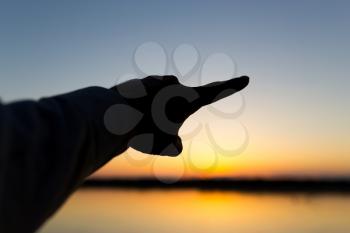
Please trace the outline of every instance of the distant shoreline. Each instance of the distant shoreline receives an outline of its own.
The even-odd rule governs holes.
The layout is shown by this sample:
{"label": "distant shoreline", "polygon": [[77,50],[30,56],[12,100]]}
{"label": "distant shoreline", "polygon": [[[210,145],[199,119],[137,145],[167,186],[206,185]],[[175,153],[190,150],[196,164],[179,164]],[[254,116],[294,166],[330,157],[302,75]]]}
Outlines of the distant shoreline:
{"label": "distant shoreline", "polygon": [[130,189],[138,189],[140,190],[155,189],[169,190],[174,189],[193,189],[207,191],[230,191],[251,192],[300,193],[337,193],[350,195],[350,179],[346,178],[338,179],[263,179],[230,179],[226,178],[222,179],[193,179],[181,180],[174,183],[168,184],[152,178],[136,178],[132,179],[116,178],[111,179],[89,179],[83,184],[83,188],[107,188]]}

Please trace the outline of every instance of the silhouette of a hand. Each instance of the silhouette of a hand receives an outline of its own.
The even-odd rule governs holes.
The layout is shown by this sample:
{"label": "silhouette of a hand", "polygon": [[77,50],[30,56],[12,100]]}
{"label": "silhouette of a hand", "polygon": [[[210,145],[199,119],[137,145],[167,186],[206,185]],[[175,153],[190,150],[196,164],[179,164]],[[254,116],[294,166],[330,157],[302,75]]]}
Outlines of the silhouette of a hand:
{"label": "silhouette of a hand", "polygon": [[[136,121],[129,136],[128,146],[145,153],[151,154],[162,155],[175,156],[181,153],[182,149],[182,143],[178,133],[181,126],[188,117],[202,107],[233,94],[241,90],[247,86],[249,82],[249,78],[244,76],[226,81],[210,83],[208,85],[196,87],[188,87],[181,84],[175,76],[149,76],[143,79],[134,79],[118,85],[112,88],[123,96],[128,105],[136,111],[130,111],[126,118],[125,122]],[[131,115],[138,115],[136,117]]]}

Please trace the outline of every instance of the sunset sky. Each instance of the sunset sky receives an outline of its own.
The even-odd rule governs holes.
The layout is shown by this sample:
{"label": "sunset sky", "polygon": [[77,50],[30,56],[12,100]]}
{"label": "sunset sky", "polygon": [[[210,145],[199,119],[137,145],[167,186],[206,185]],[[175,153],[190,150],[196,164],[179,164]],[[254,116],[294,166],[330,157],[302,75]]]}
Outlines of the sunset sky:
{"label": "sunset sky", "polygon": [[[228,78],[232,75],[249,75],[251,79],[250,85],[239,95],[231,97],[214,106],[222,109],[239,108],[245,98],[244,108],[238,117],[226,119],[214,114],[207,108],[203,108],[186,122],[180,133],[184,135],[195,126],[202,126],[201,132],[184,141],[184,152],[177,158],[147,156],[132,150],[116,158],[94,176],[100,177],[113,176],[172,176],[176,177],[269,176],[350,176],[350,79],[349,75],[350,59],[350,1],[119,1],[0,1],[0,94],[2,101],[11,101],[26,98],[36,98],[58,94],[93,85],[108,87],[115,85],[119,77],[129,73],[137,75],[133,57],[136,49],[147,42],[162,45],[169,59],[178,46],[184,44],[194,46],[198,51],[201,66],[194,75],[194,80],[201,76],[204,83]],[[242,153],[227,155],[220,154],[216,146],[231,149],[239,147],[246,136],[249,142]],[[217,53],[233,58],[235,66],[230,70],[230,64],[214,59],[205,71],[206,59]],[[156,53],[144,54],[144,60],[157,70],[163,63],[157,60],[162,56]],[[210,128],[217,145],[212,145],[205,127]],[[186,64],[191,62],[188,56],[181,60]],[[175,73],[175,68],[169,68],[166,73]]]}

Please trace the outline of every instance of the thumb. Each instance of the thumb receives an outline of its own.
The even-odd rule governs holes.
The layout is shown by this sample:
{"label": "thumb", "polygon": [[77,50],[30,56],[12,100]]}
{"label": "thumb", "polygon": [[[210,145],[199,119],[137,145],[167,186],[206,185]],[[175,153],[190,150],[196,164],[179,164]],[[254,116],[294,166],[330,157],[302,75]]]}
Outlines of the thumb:
{"label": "thumb", "polygon": [[161,133],[163,134],[145,134],[137,135],[130,140],[128,145],[134,149],[144,153],[156,155],[170,156],[174,157],[178,155],[182,152],[183,148],[181,138],[177,135],[172,135]]}
{"label": "thumb", "polygon": [[179,155],[182,152],[183,148],[182,142],[180,137],[176,135],[173,135],[168,138],[169,141],[162,145],[166,145],[159,154],[159,155],[168,156],[174,157]]}
{"label": "thumb", "polygon": [[248,85],[249,81],[249,77],[247,76],[240,76],[242,77],[235,78],[225,81],[221,81],[215,82],[202,86],[194,87],[194,90],[199,94],[199,98],[192,104],[193,108],[191,112],[195,112],[196,111],[203,106],[213,103],[219,100],[229,96],[243,89]]}

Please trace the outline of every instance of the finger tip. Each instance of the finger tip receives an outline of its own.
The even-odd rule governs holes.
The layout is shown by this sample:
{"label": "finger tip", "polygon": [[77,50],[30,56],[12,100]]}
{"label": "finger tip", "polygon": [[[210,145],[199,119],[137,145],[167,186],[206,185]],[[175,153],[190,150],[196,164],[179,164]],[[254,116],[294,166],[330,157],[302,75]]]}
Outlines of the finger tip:
{"label": "finger tip", "polygon": [[239,90],[240,88],[240,90],[246,88],[244,87],[248,86],[250,79],[249,77],[244,75],[245,76],[242,76],[238,78],[240,86]]}
{"label": "finger tip", "polygon": [[236,91],[239,91],[243,89],[249,84],[249,79],[251,79],[247,76],[239,76],[241,77],[232,78],[232,79],[227,81],[228,86]]}
{"label": "finger tip", "polygon": [[250,78],[248,77],[250,76],[243,75],[245,76],[241,76],[240,79],[248,83],[249,83]]}

